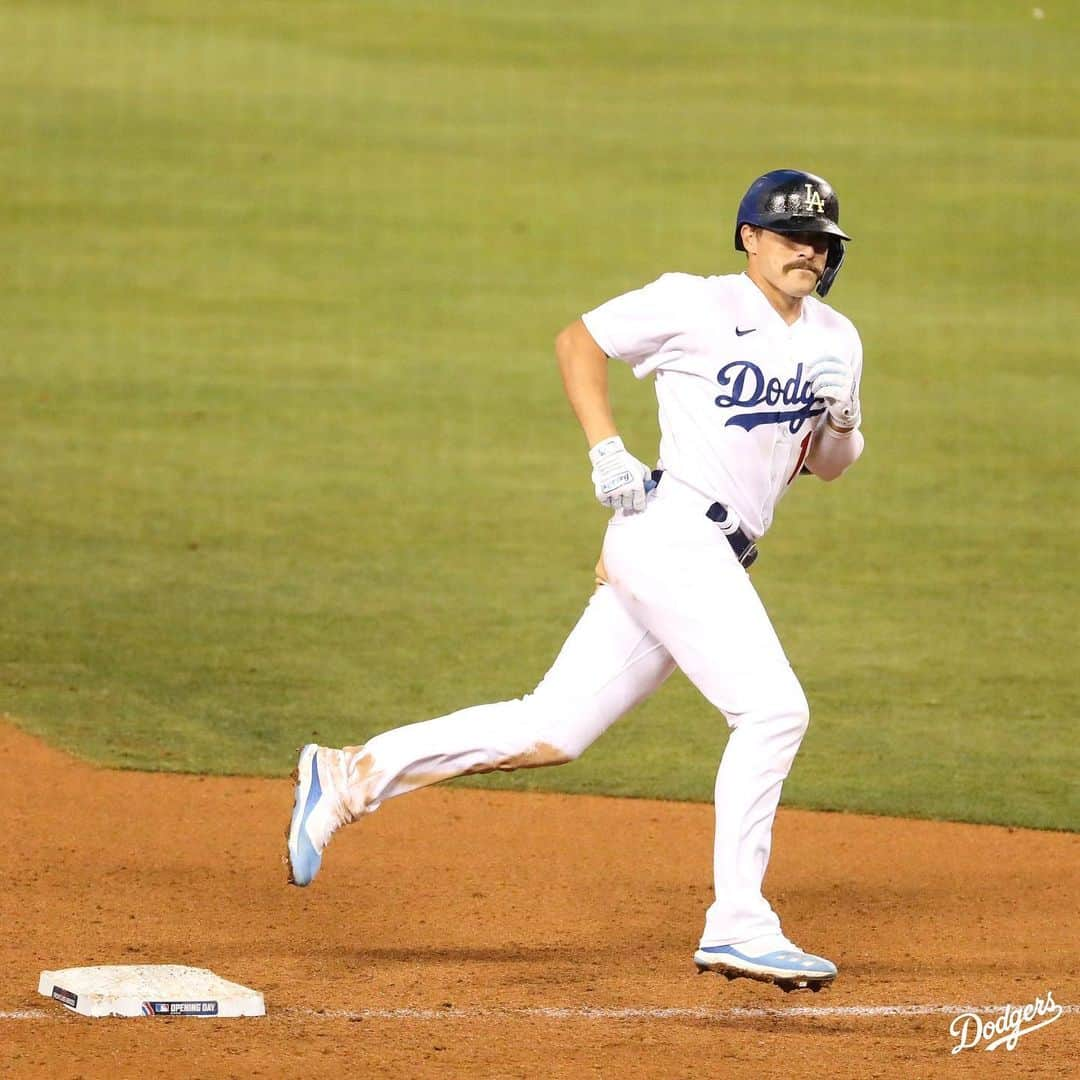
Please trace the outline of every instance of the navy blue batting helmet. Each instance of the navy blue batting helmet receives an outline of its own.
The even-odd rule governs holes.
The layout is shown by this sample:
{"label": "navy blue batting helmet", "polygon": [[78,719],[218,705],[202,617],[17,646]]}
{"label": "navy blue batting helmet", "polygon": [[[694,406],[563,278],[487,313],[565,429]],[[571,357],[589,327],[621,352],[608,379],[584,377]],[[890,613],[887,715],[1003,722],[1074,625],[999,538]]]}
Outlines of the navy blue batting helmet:
{"label": "navy blue batting helmet", "polygon": [[741,225],[747,224],[780,233],[823,234],[829,236],[829,248],[825,269],[816,290],[822,297],[826,295],[839,271],[844,258],[844,242],[852,239],[839,228],[839,201],[830,184],[821,177],[799,170],[784,169],[768,172],[752,183],[739,205],[734,238],[736,250],[745,251],[741,236]]}

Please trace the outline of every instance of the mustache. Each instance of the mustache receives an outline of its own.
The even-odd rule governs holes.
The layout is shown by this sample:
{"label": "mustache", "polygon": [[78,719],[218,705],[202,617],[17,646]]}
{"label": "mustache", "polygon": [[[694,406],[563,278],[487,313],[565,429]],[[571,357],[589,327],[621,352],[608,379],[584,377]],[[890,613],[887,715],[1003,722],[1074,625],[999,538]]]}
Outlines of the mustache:
{"label": "mustache", "polygon": [[805,259],[797,259],[784,265],[783,270],[785,272],[798,269],[806,270],[814,274],[816,279],[820,280],[822,276],[822,271],[819,271],[815,266]]}

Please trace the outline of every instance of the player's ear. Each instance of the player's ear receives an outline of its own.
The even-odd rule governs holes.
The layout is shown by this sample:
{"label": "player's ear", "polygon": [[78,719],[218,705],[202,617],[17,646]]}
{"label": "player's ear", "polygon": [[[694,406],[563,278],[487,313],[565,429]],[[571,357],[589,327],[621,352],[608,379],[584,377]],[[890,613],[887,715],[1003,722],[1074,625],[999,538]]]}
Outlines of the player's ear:
{"label": "player's ear", "polygon": [[758,227],[745,223],[740,226],[740,235],[744,248],[748,255],[757,253],[757,244],[760,231]]}

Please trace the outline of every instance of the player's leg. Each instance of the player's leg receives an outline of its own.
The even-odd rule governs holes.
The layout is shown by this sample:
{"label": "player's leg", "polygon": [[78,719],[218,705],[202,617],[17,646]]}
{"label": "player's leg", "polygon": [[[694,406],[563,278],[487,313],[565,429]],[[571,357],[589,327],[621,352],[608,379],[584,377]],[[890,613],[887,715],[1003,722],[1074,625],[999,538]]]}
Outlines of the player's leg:
{"label": "player's leg", "polygon": [[807,702],[754,587],[720,532],[702,514],[699,502],[657,499],[645,515],[610,526],[604,551],[611,581],[638,622],[650,630],[709,701],[724,713],[732,730],[717,775],[715,790],[716,821],[714,860],[716,898],[708,912],[700,946],[713,949],[746,942],[774,953],[783,943],[779,919],[761,892],[770,852],[772,827],[781,791],[808,724]]}
{"label": "player's leg", "polygon": [[550,669],[533,693],[518,699],[470,707],[438,718],[393,729],[373,737],[364,746],[339,749],[309,746],[302,752],[289,846],[293,880],[302,885],[316,872],[323,847],[337,827],[377,808],[384,800],[460,775],[560,764],[573,760],[612,723],[651,694],[675,668],[666,650],[634,620],[610,585],[599,586]]}
{"label": "player's leg", "polygon": [[383,800],[459,775],[567,763],[575,758],[619,717],[649,696],[673,670],[674,665],[663,647],[630,616],[614,591],[604,584],[597,589],[552,666],[533,693],[518,699],[470,707],[438,718],[387,731],[346,753],[350,775],[350,809],[354,815],[376,809]]}

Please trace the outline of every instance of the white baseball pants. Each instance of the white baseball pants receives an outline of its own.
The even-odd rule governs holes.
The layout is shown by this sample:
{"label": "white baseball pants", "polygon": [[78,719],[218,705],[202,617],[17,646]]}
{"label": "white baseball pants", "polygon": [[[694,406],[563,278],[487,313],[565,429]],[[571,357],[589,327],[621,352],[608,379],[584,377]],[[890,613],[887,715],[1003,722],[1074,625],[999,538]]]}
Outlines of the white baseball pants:
{"label": "white baseball pants", "polygon": [[712,705],[722,712],[732,730],[715,781],[714,901],[707,913],[701,945],[726,945],[780,932],[779,919],[760,891],[770,852],[772,826],[782,787],[808,724],[808,704],[757,594],[718,527],[703,515],[708,502],[667,475],[642,514],[616,514],[608,525],[603,555],[610,584],[599,586],[546,676],[531,694],[520,699],[477,706],[382,733],[362,747],[347,748],[340,781],[353,816],[376,809],[382,801],[433,783],[465,774],[558,764],[573,760],[621,716],[652,694],[678,665]]}

